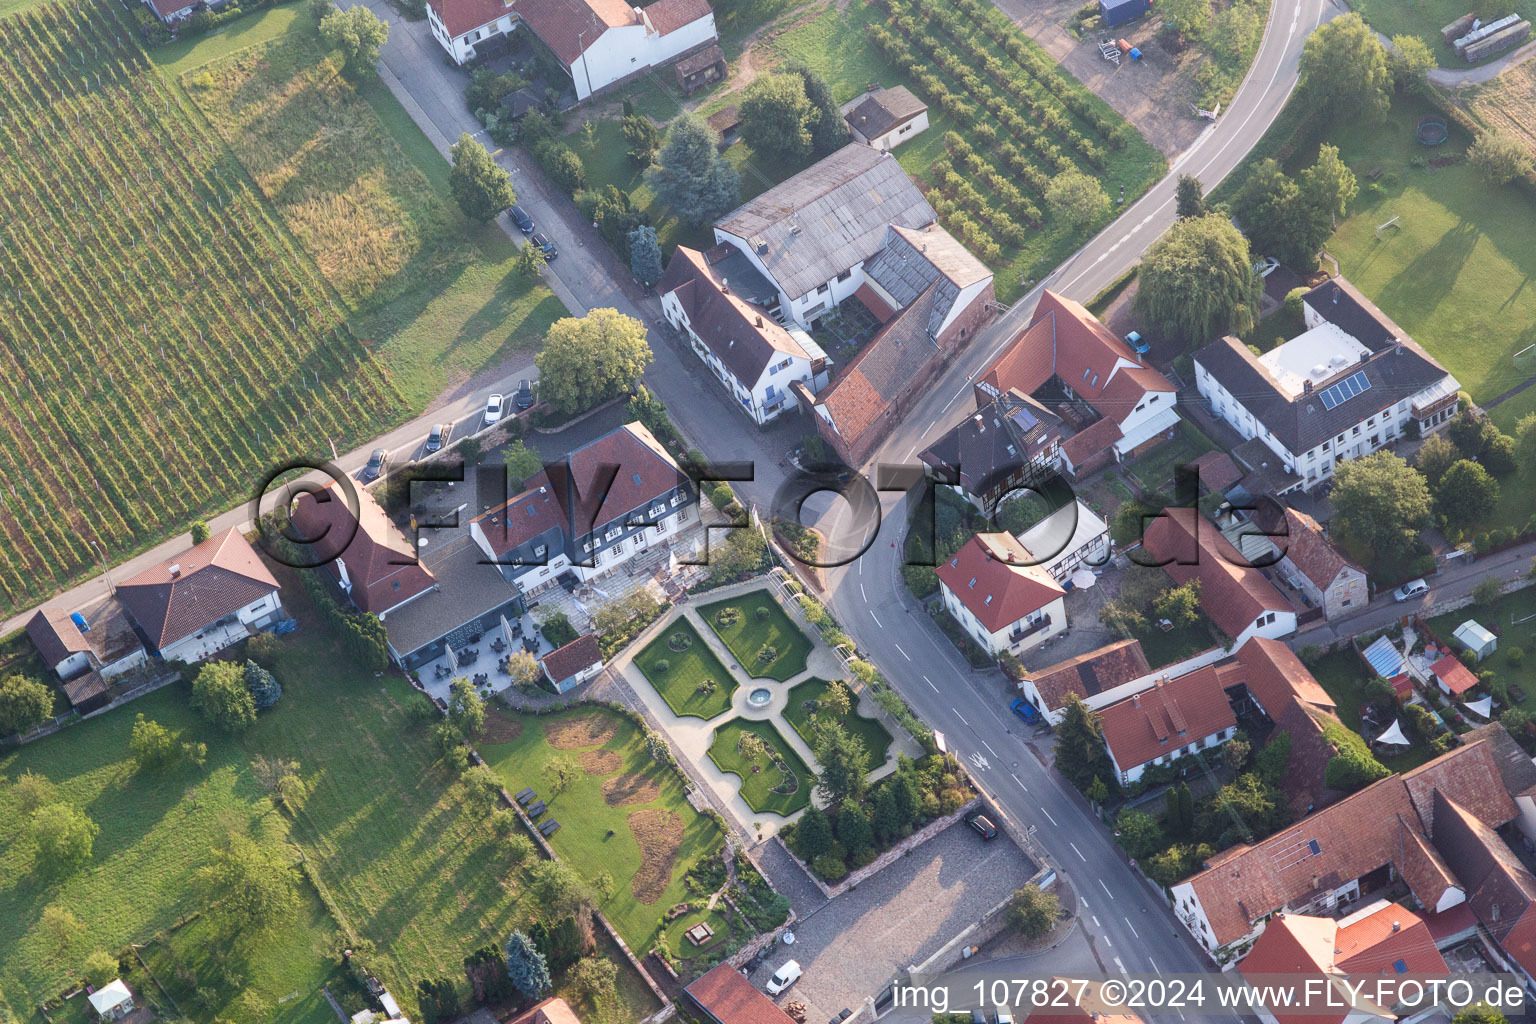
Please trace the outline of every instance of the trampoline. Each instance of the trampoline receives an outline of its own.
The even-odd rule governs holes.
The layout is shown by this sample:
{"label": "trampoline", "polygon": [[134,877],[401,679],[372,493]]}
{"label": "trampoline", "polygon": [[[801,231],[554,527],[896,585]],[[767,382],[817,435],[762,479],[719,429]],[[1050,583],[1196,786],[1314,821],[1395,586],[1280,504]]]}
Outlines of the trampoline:
{"label": "trampoline", "polygon": [[1416,131],[1417,140],[1422,144],[1428,146],[1437,146],[1445,142],[1448,137],[1448,127],[1444,121],[1434,116],[1426,116],[1419,120]]}

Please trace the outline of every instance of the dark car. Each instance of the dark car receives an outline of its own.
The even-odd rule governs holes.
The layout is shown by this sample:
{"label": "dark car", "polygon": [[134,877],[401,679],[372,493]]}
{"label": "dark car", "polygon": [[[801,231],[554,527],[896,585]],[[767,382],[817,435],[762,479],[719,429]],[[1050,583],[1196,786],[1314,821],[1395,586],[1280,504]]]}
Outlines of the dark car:
{"label": "dark car", "polygon": [[547,261],[552,261],[558,257],[558,250],[556,246],[548,237],[541,233],[536,233],[531,236],[531,242],[539,248]]}
{"label": "dark car", "polygon": [[435,452],[441,449],[451,429],[451,423],[438,423],[433,426],[425,444],[425,452]]}
{"label": "dark car", "polygon": [[1027,700],[1023,698],[1015,698],[1010,705],[1011,710],[1027,724],[1032,726],[1040,723],[1041,716],[1037,709]]}
{"label": "dark car", "polygon": [[534,404],[535,398],[531,382],[527,379],[522,379],[514,396],[515,405],[518,410],[526,410]]}
{"label": "dark car", "polygon": [[373,481],[383,474],[388,458],[388,451],[383,448],[378,448],[373,451],[369,460],[362,472],[363,481]]}
{"label": "dark car", "polygon": [[976,813],[966,819],[968,825],[985,840],[994,839],[998,834],[998,830],[994,823],[984,814]]}
{"label": "dark car", "polygon": [[534,222],[527,212],[519,205],[513,205],[508,212],[514,223],[523,234],[530,235],[534,232],[535,228]]}

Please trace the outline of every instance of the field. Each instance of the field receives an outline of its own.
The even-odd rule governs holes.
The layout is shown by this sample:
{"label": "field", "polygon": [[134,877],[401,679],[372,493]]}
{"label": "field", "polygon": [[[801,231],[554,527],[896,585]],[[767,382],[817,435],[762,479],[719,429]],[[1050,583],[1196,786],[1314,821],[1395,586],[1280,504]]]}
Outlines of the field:
{"label": "field", "polygon": [[[236,741],[210,731],[186,710],[186,692],[171,686],[128,707],[0,757],[0,776],[11,781],[28,768],[54,781],[61,795],[84,808],[101,827],[92,867],[51,886],[35,875],[11,785],[0,787],[0,995],[17,1011],[56,993],[89,952],[144,941],[195,909],[188,884],[212,847],[234,830],[287,844],[311,864],[333,923],[303,913],[241,971],[272,1011],[256,1012],[243,1000],[182,1009],[202,1024],[218,1018],[247,1023],[321,1024],[329,1008],[311,1018],[312,988],[278,1004],[283,995],[327,978],[341,938],[370,947],[365,960],[416,1020],[415,985],[425,978],[447,978],[463,985],[462,957],[527,922],[536,909],[526,882],[527,866],[511,863],[488,816],[467,807],[462,782],[439,754],[424,723],[407,709],[416,694],[400,678],[362,672],[326,634],[290,573],[279,569],[286,603],[302,624],[283,650],[274,671],[284,688],[282,700]],[[135,771],[128,750],[128,733],[137,712],[209,743],[207,766],[145,777]],[[274,808],[253,767],[276,759],[295,760],[313,792],[293,822]],[[62,956],[39,920],[50,904],[71,911],[85,924],[80,938]],[[628,970],[619,974],[623,1019],[639,1019],[655,1009],[652,999]],[[194,931],[170,944],[199,958],[207,952]]]}
{"label": "field", "polygon": [[11,97],[0,130],[0,336],[10,394],[0,424],[0,461],[11,485],[0,498],[0,605],[9,608],[50,592],[98,564],[92,540],[114,554],[148,545],[181,524],[244,499],[261,471],[280,460],[367,438],[400,406],[400,396],[364,345],[349,333],[323,282],[278,225],[231,157],[193,121],[135,45],[120,6],[103,3],[49,5],[0,20],[0,91]]}
{"label": "field", "polygon": [[[615,882],[613,898],[599,903],[633,950],[643,952],[657,940],[658,918],[675,904],[688,898],[682,876],[702,856],[717,852],[723,838],[711,819],[697,813],[688,803],[678,773],[653,761],[640,731],[628,719],[604,709],[594,708],[534,718],[497,711],[517,734],[503,743],[480,742],[477,747],[511,793],[531,786],[550,807],[543,821],[556,818],[562,826],[549,840],[559,856],[590,882],[608,873]],[[542,767],[558,753],[575,754],[583,771],[560,795],[551,795]]]}
{"label": "field", "polygon": [[340,53],[326,54],[307,14],[272,11],[290,16],[285,30],[270,40],[183,72],[180,81],[356,317],[352,328],[375,345],[412,410],[420,410],[446,386],[519,353],[531,353],[552,320],[565,312],[549,290],[511,271],[516,248],[499,227],[468,224],[448,195],[448,165],[384,86],[375,80],[356,86],[340,75]]}
{"label": "field", "polygon": [[[811,641],[780,608],[765,588],[735,598],[701,606],[698,611],[736,659],[751,675],[785,681],[805,671],[808,657],[813,648]],[[765,662],[759,656],[765,647],[772,647],[777,656]],[[734,614],[734,621],[721,622],[722,612],[728,619]],[[766,617],[759,619],[759,610],[766,610]]]}
{"label": "field", "polygon": [[[1442,67],[1467,68],[1466,62],[1456,56],[1454,49],[1441,41],[1440,29],[1469,11],[1469,5],[1463,0],[1351,0],[1350,9],[1358,11],[1374,30],[1387,37],[1405,34],[1418,36],[1430,45]],[[1528,0],[1508,0],[1499,7],[1499,16],[1510,13],[1518,13],[1527,18],[1536,17],[1536,4]]]}
{"label": "field", "polygon": [[[737,775],[741,780],[740,793],[753,811],[790,815],[810,804],[812,775],[804,763],[771,723],[732,719],[717,729],[708,753],[710,758],[722,771]],[[777,768],[766,755],[749,762],[738,750],[739,739],[744,732],[752,732],[759,736],[789,769],[788,773]],[[772,790],[785,785],[790,774],[795,778],[795,789],[788,793],[777,793]]]}
{"label": "field", "polygon": [[1488,127],[1509,132],[1523,139],[1529,149],[1536,154],[1536,65],[1526,62],[1503,72],[1488,82],[1468,90],[1472,115]]}
{"label": "field", "polygon": [[[732,696],[739,684],[736,678],[707,646],[689,620],[680,615],[635,656],[634,663],[677,715],[711,719],[730,708]],[[708,681],[715,685],[703,693],[699,688]]]}
{"label": "field", "polygon": [[[892,739],[891,735],[880,722],[857,713],[857,696],[854,695],[855,709],[840,722],[849,733],[860,739],[870,756],[869,764],[872,771],[884,764]],[[826,680],[811,678],[790,689],[784,717],[806,743],[811,745],[810,726],[814,710],[807,708],[806,703],[818,701],[829,685]]]}

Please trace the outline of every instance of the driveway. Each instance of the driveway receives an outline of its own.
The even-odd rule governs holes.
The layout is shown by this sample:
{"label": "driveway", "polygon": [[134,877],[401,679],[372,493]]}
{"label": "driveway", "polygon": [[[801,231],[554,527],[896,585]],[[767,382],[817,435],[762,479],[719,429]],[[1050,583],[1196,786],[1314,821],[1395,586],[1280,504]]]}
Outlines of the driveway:
{"label": "driveway", "polygon": [[[750,851],[754,861],[781,892],[787,894],[800,917],[792,929],[794,945],[778,945],[765,952],[764,963],[749,976],[759,988],[785,960],[797,959],[806,973],[776,1003],[805,1002],[809,1024],[830,1019],[846,1008],[858,1010],[866,998],[874,998],[899,972],[922,962],[1029,880],[1038,868],[1006,835],[986,843],[963,824],[956,824],[855,888],[828,902],[805,880],[803,872],[773,843]],[[807,887],[815,897],[803,896]]]}

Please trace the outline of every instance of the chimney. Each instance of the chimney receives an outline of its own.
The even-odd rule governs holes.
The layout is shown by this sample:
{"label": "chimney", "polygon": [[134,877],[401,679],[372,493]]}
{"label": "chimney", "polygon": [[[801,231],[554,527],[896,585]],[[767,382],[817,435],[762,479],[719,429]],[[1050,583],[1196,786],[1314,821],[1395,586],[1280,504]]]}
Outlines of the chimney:
{"label": "chimney", "polygon": [[1312,383],[1310,379],[1303,381],[1303,394],[1310,394],[1313,389]]}
{"label": "chimney", "polygon": [[179,563],[170,565],[168,572],[171,578],[174,579],[178,578],[181,574],[181,567]]}
{"label": "chimney", "polygon": [[1332,300],[1333,304],[1337,305],[1342,290],[1336,285],[1332,292]]}
{"label": "chimney", "polygon": [[1392,926],[1392,931],[1395,933],[1399,931],[1401,927],[1400,921],[1394,919]]}
{"label": "chimney", "polygon": [[755,317],[755,323],[756,327],[760,328],[764,328],[764,323],[763,319],[760,314]]}

